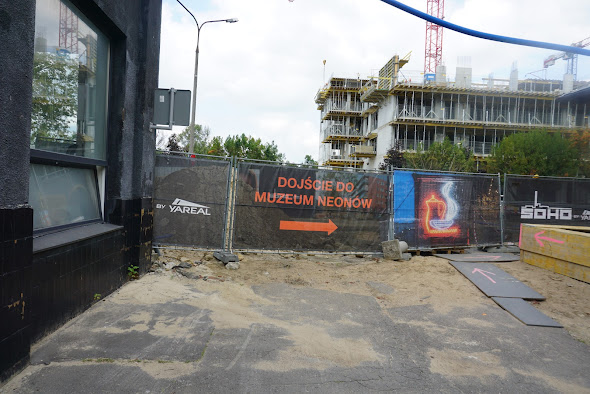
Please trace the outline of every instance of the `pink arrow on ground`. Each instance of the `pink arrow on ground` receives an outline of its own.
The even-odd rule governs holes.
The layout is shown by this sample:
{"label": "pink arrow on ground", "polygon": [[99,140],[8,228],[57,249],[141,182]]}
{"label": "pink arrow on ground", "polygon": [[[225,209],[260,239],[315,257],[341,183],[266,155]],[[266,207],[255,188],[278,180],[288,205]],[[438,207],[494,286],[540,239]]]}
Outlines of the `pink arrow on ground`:
{"label": "pink arrow on ground", "polygon": [[540,235],[546,232],[545,231],[541,231],[533,235],[535,239],[541,247],[544,247],[544,243],[540,241],[543,240],[560,244],[564,244],[564,241],[542,236]]}
{"label": "pink arrow on ground", "polygon": [[491,281],[491,282],[495,284],[497,282],[492,279],[492,278],[485,274],[488,274],[495,275],[494,273],[483,270],[478,268],[474,268],[474,269],[472,272],[472,274],[477,272],[481,274]]}

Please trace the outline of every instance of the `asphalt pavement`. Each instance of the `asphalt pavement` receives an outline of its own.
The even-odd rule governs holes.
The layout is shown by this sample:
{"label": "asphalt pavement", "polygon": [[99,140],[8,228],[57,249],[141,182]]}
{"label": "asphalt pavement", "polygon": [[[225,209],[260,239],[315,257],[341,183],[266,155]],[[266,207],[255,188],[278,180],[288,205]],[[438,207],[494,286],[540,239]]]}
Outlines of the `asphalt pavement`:
{"label": "asphalt pavement", "polygon": [[[451,393],[517,393],[590,392],[590,346],[572,338],[563,328],[527,327],[493,303],[483,301],[475,308],[455,305],[444,312],[434,310],[429,304],[383,309],[374,297],[323,290],[283,283],[261,285],[247,289],[249,300],[227,303],[223,301],[224,287],[229,283],[207,284],[206,291],[200,288],[205,282],[183,283],[174,291],[170,290],[170,275],[148,275],[128,284],[34,346],[29,367],[0,388],[0,392],[31,393],[316,393],[424,392]],[[387,285],[376,282],[370,285],[388,292]]]}

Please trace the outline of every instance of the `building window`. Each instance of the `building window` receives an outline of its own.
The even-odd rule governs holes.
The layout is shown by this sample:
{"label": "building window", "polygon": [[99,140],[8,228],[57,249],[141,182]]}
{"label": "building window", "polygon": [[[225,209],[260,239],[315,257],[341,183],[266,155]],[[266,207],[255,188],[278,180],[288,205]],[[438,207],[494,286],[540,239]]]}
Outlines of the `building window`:
{"label": "building window", "polygon": [[108,69],[109,65],[109,40],[88,19],[67,0],[37,0],[36,5],[34,62],[33,67],[33,96],[30,140],[31,154],[29,200],[34,212],[34,229],[39,230],[101,220],[101,204],[98,192],[97,173],[103,173],[106,162]]}
{"label": "building window", "polygon": [[68,2],[57,0],[38,0],[36,6],[32,120],[30,140],[31,148],[65,154],[105,160],[106,142],[106,102],[108,71],[108,39]]}
{"label": "building window", "polygon": [[30,183],[29,196],[30,204],[34,208],[33,223],[34,230],[52,227],[69,225],[75,223],[86,223],[90,221],[96,221],[101,219],[101,214],[99,208],[96,177],[94,170],[90,169],[37,164],[32,164],[30,172]]}

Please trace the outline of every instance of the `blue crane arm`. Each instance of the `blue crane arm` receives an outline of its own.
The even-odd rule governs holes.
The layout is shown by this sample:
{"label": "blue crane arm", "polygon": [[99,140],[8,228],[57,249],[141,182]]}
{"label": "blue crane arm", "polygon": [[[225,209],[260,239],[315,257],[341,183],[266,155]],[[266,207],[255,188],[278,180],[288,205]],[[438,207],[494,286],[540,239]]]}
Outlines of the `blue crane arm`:
{"label": "blue crane arm", "polygon": [[463,27],[440,19],[423,12],[419,11],[400,2],[395,0],[380,0],[386,3],[418,17],[448,29],[472,36],[484,39],[519,45],[542,48],[550,49],[587,56],[590,56],[590,50],[572,46],[522,39],[486,33]]}

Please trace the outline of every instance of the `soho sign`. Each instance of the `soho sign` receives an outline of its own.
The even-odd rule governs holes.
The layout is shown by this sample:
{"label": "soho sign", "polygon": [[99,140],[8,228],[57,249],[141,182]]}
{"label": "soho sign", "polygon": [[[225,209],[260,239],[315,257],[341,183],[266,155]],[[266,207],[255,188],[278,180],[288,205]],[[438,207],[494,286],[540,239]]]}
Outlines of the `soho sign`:
{"label": "soho sign", "polygon": [[551,207],[538,203],[537,197],[539,192],[535,191],[535,197],[533,205],[526,205],[521,207],[521,219],[533,219],[548,220],[552,219],[559,220],[572,220],[572,208],[565,208]]}

